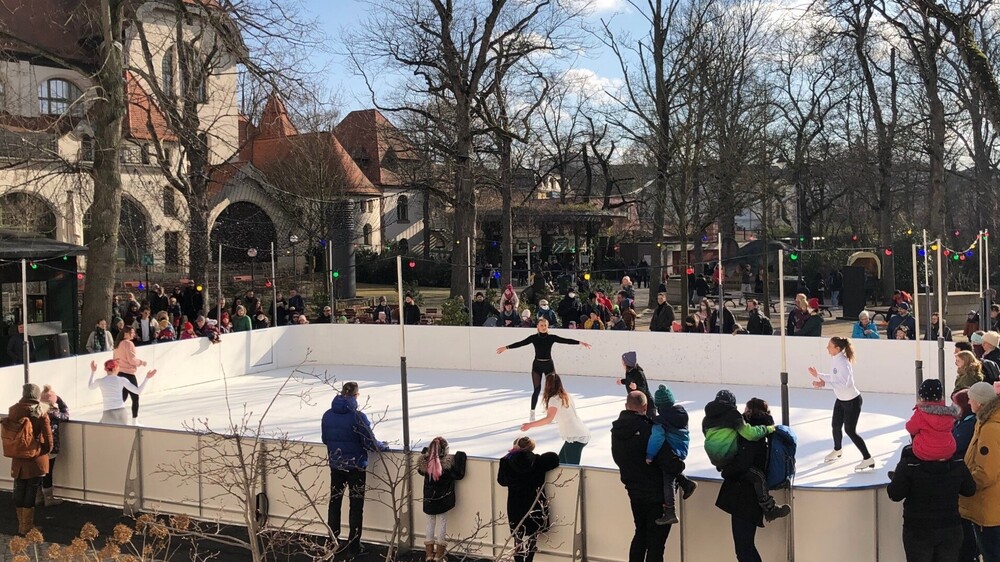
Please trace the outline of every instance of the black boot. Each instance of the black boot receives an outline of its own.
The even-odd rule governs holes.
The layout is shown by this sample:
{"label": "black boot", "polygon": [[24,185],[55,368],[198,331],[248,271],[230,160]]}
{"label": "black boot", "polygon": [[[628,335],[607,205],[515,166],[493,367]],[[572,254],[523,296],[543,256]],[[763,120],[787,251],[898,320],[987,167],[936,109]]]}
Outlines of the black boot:
{"label": "black boot", "polygon": [[676,514],[675,507],[673,506],[666,506],[665,505],[663,515],[659,518],[654,521],[658,525],[671,525],[679,523],[679,520]]}
{"label": "black boot", "polygon": [[790,508],[787,504],[775,505],[772,502],[772,506],[770,510],[765,510],[764,515],[765,519],[770,522],[770,521],[790,515]]}
{"label": "black boot", "polygon": [[682,475],[678,475],[677,480],[677,485],[682,489],[682,499],[686,500],[691,497],[697,488],[697,483]]}

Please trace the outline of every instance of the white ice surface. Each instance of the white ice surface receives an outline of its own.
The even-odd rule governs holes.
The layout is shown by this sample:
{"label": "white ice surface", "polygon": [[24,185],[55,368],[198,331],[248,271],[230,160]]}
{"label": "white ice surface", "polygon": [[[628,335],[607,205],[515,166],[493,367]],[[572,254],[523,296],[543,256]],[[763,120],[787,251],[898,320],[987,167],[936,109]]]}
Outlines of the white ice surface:
{"label": "white ice surface", "polygon": [[[462,450],[473,456],[500,458],[520,432],[520,424],[527,421],[531,389],[530,375],[525,374],[409,369],[410,438],[420,445],[441,434],[449,440],[452,450]],[[834,397],[832,391],[790,389],[791,423],[799,438],[796,485],[812,487],[865,487],[887,483],[887,471],[894,467],[900,448],[910,440],[903,426],[912,409],[914,400],[909,395],[865,393],[858,430],[876,460],[877,470],[855,473],[854,466],[862,457],[845,434],[842,460],[824,465],[823,458],[832,448],[830,421]],[[141,399],[140,424],[148,428],[181,429],[200,418],[217,430],[227,427],[224,383],[213,382],[157,393],[154,379]],[[575,398],[579,414],[593,434],[581,460],[587,466],[614,468],[610,452],[610,426],[623,407],[625,391],[615,384],[615,377],[563,376],[564,384]],[[302,369],[308,373],[327,373],[339,381],[358,380],[366,412],[377,421],[376,437],[402,447],[401,397],[398,368],[311,365]],[[320,419],[334,396],[329,387],[299,375],[278,398],[265,420],[265,427],[287,433],[291,438],[320,442]],[[665,382],[689,412],[692,442],[686,472],[694,477],[715,478],[719,477],[704,453],[701,427],[704,407],[720,388],[708,385],[655,380],[655,374],[649,373],[651,388]],[[257,420],[293,368],[286,368],[228,379],[229,403],[237,417],[247,408]],[[731,386],[741,404],[753,396],[767,399],[776,420],[780,422],[780,390],[775,387]],[[555,424],[530,430],[541,450],[558,450],[561,444]],[[73,410],[74,419],[97,421],[101,415],[99,406]],[[311,394],[308,403],[302,400],[303,391]]]}

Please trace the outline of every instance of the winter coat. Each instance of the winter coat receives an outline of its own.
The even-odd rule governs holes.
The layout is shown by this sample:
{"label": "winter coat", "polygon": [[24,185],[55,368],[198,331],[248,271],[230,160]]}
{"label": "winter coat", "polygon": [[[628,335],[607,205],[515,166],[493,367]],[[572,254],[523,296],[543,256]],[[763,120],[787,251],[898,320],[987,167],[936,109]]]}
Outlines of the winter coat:
{"label": "winter coat", "polygon": [[241,316],[237,314],[231,317],[232,323],[232,327],[231,332],[247,332],[252,330],[251,317],[245,314]]}
{"label": "winter coat", "polygon": [[581,317],[588,317],[592,311],[597,313],[599,318],[602,322],[602,323],[610,321],[610,309],[608,309],[598,303],[589,300],[588,302],[583,304],[581,312]]}
{"label": "winter coat", "polygon": [[732,311],[727,308],[723,307],[722,312],[721,332],[720,333],[719,313],[719,309],[713,310],[711,319],[712,333],[733,334],[736,327],[736,318]]}
{"label": "winter coat", "polygon": [[922,401],[917,404],[910,419],[906,423],[905,427],[907,431],[913,438],[913,451],[917,458],[926,461],[940,461],[952,458],[956,449],[956,444],[952,431],[959,413],[957,409],[947,406],[943,401],[937,402],[930,402]]}
{"label": "winter coat", "polygon": [[[287,303],[289,307],[294,307],[296,311],[299,311],[300,313],[305,312],[305,307],[304,298],[298,294],[292,297],[289,297]],[[248,315],[256,311],[248,307],[247,310]]]}
{"label": "winter coat", "polygon": [[19,424],[22,419],[29,418],[33,427],[35,437],[41,444],[41,455],[31,459],[11,458],[11,477],[15,479],[27,479],[40,478],[49,472],[49,455],[54,441],[49,416],[45,413],[45,408],[41,406],[37,400],[22,399],[9,408],[8,417],[11,423]]}
{"label": "winter coat", "polygon": [[802,326],[794,335],[797,336],[807,336],[818,337],[822,336],[822,326],[824,321],[821,315],[817,313],[809,315],[805,320]]}
{"label": "winter coat", "polygon": [[473,326],[483,326],[489,316],[499,316],[499,311],[489,303],[485,301],[473,301],[471,309],[472,307]]}
{"label": "winter coat", "polygon": [[516,310],[511,310],[509,314],[505,311],[501,312],[497,325],[500,327],[521,327],[521,318]]}
{"label": "winter coat", "polygon": [[774,332],[773,327],[768,318],[758,309],[755,309],[749,313],[746,329],[748,333],[754,335],[773,335]]}
{"label": "winter coat", "polygon": [[952,431],[954,437],[956,441],[956,451],[953,459],[963,460],[967,452],[973,436],[976,424],[976,418],[975,414],[969,414],[956,423]]}
{"label": "winter coat", "polygon": [[626,388],[626,395],[633,390],[630,385],[635,383],[636,387],[634,390],[639,391],[646,395],[647,401],[647,416],[651,418],[656,415],[656,410],[646,376],[641,366],[637,365],[628,369],[625,374],[624,378],[620,379],[621,384]]}
{"label": "winter coat", "polygon": [[[742,519],[753,522],[759,527],[763,527],[763,512],[758,502],[752,482],[742,478],[745,473],[753,467],[765,473],[768,460],[768,443],[766,439],[748,440],[741,436],[737,439],[736,452],[732,460],[722,472],[723,480],[715,505],[724,512]],[[769,427],[775,423],[771,416],[763,415],[744,421],[747,427]]]}
{"label": "winter coat", "polygon": [[[613,422],[611,432],[611,450],[613,459],[619,470],[621,481],[624,485],[631,500],[646,503],[662,504],[664,500],[662,480],[662,468],[654,464],[646,464],[647,445],[652,431],[653,422],[649,417],[627,410],[620,412],[619,418]],[[683,463],[679,464],[675,473],[683,472]]]}
{"label": "winter coat", "polygon": [[110,331],[105,330],[96,329],[90,333],[85,347],[88,353],[97,353],[109,351],[113,350],[113,339],[111,336]]}
{"label": "winter coat", "polygon": [[651,461],[656,458],[663,448],[664,443],[668,444],[668,448],[679,460],[686,460],[690,443],[690,435],[688,429],[689,415],[681,404],[670,404],[658,409],[658,415],[653,419],[654,423],[651,435],[647,445],[646,460]]}
{"label": "winter coat", "polygon": [[339,395],[334,398],[330,409],[325,412],[322,419],[322,441],[327,447],[331,469],[344,470],[366,469],[368,465],[368,451],[388,451],[387,445],[376,440],[368,417],[358,409],[357,399],[352,396]]}
{"label": "winter coat", "polygon": [[549,523],[548,514],[548,501],[544,488],[547,473],[559,466],[558,454],[550,452],[539,455],[527,450],[517,450],[509,453],[500,460],[497,477],[498,484],[508,489],[507,502],[507,514],[509,526],[512,531],[519,527],[528,536],[547,529]]}
{"label": "winter coat", "polygon": [[421,316],[420,308],[416,304],[404,303],[403,312],[403,323],[406,325],[419,325]]}
{"label": "winter coat", "polygon": [[562,322],[562,327],[568,327],[570,321],[579,323],[579,319],[582,311],[582,305],[578,297],[570,298],[568,295],[563,297],[558,306],[558,314]]}
{"label": "winter coat", "polygon": [[960,511],[963,518],[985,527],[1000,526],[1000,398],[995,398],[988,403],[982,406],[976,416],[977,421],[972,440],[966,453],[965,463],[971,472],[976,483],[976,494],[972,497],[960,499]]}
{"label": "winter coat", "polygon": [[549,322],[550,326],[558,326],[557,317],[555,311],[550,308],[546,309],[539,307],[537,313],[537,320],[545,319]]}
{"label": "winter coat", "polygon": [[599,319],[588,319],[584,323],[584,329],[591,330],[605,330],[606,328],[604,322]]}
{"label": "winter coat", "polygon": [[662,304],[658,304],[652,315],[649,329],[653,332],[671,332],[672,325],[675,320],[675,314],[672,306],[667,301]]}
{"label": "winter coat", "polygon": [[[857,339],[880,339],[877,326],[875,322],[871,322],[866,326],[862,326],[860,320],[853,325],[852,338]],[[865,334],[866,329],[870,333]]]}
{"label": "winter coat", "polygon": [[977,382],[980,382],[984,380],[984,375],[981,369],[972,369],[971,366],[967,368],[960,368],[959,367],[954,386],[953,393],[963,389],[967,389]]}
{"label": "winter coat", "polygon": [[795,335],[799,335],[798,333],[802,328],[809,315],[808,311],[805,311],[795,306],[789,313],[786,329],[786,334],[790,336]]}
{"label": "winter coat", "polygon": [[57,397],[57,402],[55,407],[50,406],[48,409],[48,415],[53,437],[51,452],[49,453],[50,457],[55,457],[60,451],[60,434],[59,429],[60,421],[69,421],[69,413],[67,404],[63,401],[61,397]]}
{"label": "winter coat", "polygon": [[969,497],[976,493],[976,483],[968,469],[961,460],[949,460],[933,462],[922,461],[911,455],[904,454],[896,467],[887,489],[888,496],[893,501],[903,501],[903,529],[915,530],[933,530],[961,526],[961,518],[959,512],[959,496]]}
{"label": "winter coat", "polygon": [[465,474],[467,457],[465,453],[460,451],[452,455],[447,455],[441,458],[442,473],[438,481],[431,480],[427,474],[428,448],[424,447],[417,465],[418,473],[424,476],[423,493],[423,512],[428,515],[436,515],[446,513],[456,506],[456,481],[464,478]]}
{"label": "winter coat", "polygon": [[[931,329],[931,334],[925,334],[924,340],[936,341],[938,338],[938,326],[934,325]],[[946,325],[944,327],[944,341],[953,341],[951,328]]]}
{"label": "winter coat", "polygon": [[714,400],[706,405],[703,421],[703,432],[705,436],[705,451],[713,465],[721,472],[736,457],[739,437],[749,441],[760,441],[773,431],[770,425],[748,425],[735,406]]}
{"label": "winter coat", "polygon": [[887,330],[887,339],[895,339],[897,330],[901,326],[905,327],[908,334],[908,339],[915,340],[916,335],[915,333],[916,327],[914,318],[908,314],[904,316],[896,314],[889,320]]}

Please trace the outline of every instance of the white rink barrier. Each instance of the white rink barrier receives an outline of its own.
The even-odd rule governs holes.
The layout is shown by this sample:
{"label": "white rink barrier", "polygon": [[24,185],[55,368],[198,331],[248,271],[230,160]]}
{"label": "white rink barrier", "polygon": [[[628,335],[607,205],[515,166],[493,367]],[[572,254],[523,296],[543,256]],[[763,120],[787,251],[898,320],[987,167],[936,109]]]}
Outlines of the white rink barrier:
{"label": "white rink barrier", "polygon": [[[186,514],[205,520],[243,525],[241,505],[208,477],[201,476],[218,462],[218,447],[205,447],[201,436],[181,431],[103,425],[87,422],[69,422],[62,425],[62,450],[54,476],[57,496],[84,502],[119,506],[126,501],[124,489],[133,448],[137,451],[136,501],[142,510]],[[764,560],[806,560],[810,562],[875,561],[895,562],[904,559],[901,541],[901,506],[889,501],[882,487],[829,490],[795,489],[792,517],[769,524],[758,532],[757,545]],[[578,561],[617,562],[626,561],[633,528],[628,499],[616,471],[581,467],[562,467],[550,473],[548,489],[555,526],[540,543],[539,561]],[[457,541],[467,540],[476,532],[477,519],[484,524],[477,539],[465,541],[478,553],[491,558],[500,554],[509,535],[505,516],[507,490],[496,484],[498,460],[470,458],[465,479],[457,484],[457,508],[449,513],[448,532]],[[667,544],[666,559],[695,562],[735,559],[728,516],[714,506],[720,483],[702,480],[694,497],[679,504],[681,524],[672,528]],[[310,486],[306,495],[294,489],[281,471],[273,467],[266,478],[271,524],[326,534],[325,520],[329,489],[329,469],[311,465],[299,477]],[[381,474],[401,460],[398,452],[388,462],[373,461],[369,469],[364,540],[383,543],[388,540],[395,520],[389,508],[377,499],[388,501]],[[416,492],[407,505],[414,518],[414,544],[418,550],[422,546],[425,521],[420,502],[422,482],[418,476],[414,481]],[[301,442],[303,449],[316,458],[326,458],[324,445]],[[183,461],[192,475],[181,477],[167,467]],[[10,486],[8,459],[0,460],[0,476]],[[347,523],[348,500],[344,497],[342,522]],[[775,492],[778,501],[788,502],[788,492]]]}
{"label": "white rink barrier", "polygon": [[[145,392],[159,392],[250,373],[307,364],[399,367],[400,326],[335,324],[282,327],[222,336],[221,344],[212,344],[204,338],[138,347],[138,356],[159,372]],[[556,344],[553,354],[557,372],[572,375],[610,377],[622,373],[621,353],[635,350],[648,376],[661,380],[722,385],[778,386],[780,370],[780,338],[767,336],[571,330],[553,330],[558,335],[591,343],[592,350]],[[530,329],[411,326],[405,328],[408,367],[456,371],[489,371],[520,374],[529,371],[533,353],[530,347],[511,350],[498,357],[496,348],[521,340],[534,332]],[[857,353],[855,379],[862,392],[915,394],[914,342],[854,340]],[[111,354],[106,352],[32,364],[30,380],[40,385],[50,382],[71,406],[99,405],[100,393],[86,389],[92,360],[97,362],[99,370]],[[825,338],[791,337],[787,339],[789,385],[807,389],[812,379],[806,374],[809,365],[825,371],[830,365]],[[937,342],[920,342],[925,378],[937,377]],[[16,402],[20,396],[19,384],[0,385],[0,404]],[[0,368],[0,380],[23,381],[22,366]],[[947,342],[945,352],[946,381],[954,380],[953,344]]]}

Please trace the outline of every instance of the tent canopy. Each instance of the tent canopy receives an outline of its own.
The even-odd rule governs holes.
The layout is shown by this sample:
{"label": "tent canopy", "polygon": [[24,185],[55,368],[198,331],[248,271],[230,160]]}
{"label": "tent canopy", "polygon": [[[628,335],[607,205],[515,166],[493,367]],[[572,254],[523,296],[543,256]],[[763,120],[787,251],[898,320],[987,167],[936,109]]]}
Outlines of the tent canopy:
{"label": "tent canopy", "polygon": [[881,278],[881,262],[879,258],[875,253],[868,251],[860,251],[854,253],[847,258],[847,266],[854,266],[863,267],[869,274],[874,276],[879,279]]}
{"label": "tent canopy", "polygon": [[19,260],[23,259],[36,260],[56,258],[64,256],[81,256],[86,254],[87,247],[61,242],[33,234],[0,229],[0,259],[7,260]]}

